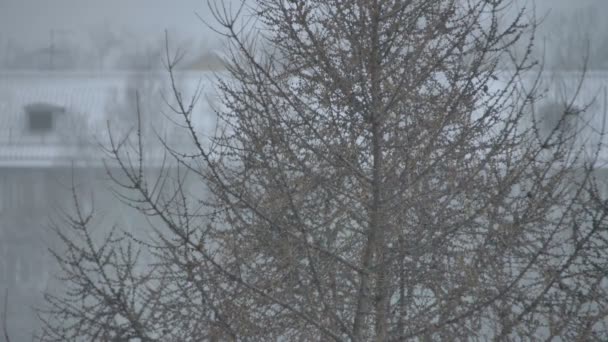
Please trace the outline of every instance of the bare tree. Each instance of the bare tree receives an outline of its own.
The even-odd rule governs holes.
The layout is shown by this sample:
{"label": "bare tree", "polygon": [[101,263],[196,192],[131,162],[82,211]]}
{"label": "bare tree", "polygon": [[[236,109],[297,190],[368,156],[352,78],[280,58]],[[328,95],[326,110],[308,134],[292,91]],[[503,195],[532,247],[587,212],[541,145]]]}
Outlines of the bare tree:
{"label": "bare tree", "polygon": [[11,341],[8,328],[7,319],[8,321],[7,315],[8,317],[8,289],[5,289],[5,291],[3,299],[3,307],[1,319],[0,319],[2,323],[2,330],[4,339],[6,342],[10,342]]}
{"label": "bare tree", "polygon": [[[67,251],[56,255],[65,272],[66,291],[49,296],[42,340],[180,341],[271,340],[395,341],[412,340],[606,340],[607,288],[606,203],[594,172],[600,146],[582,143],[576,130],[560,128],[572,112],[576,90],[564,107],[564,113],[548,133],[539,123],[533,107],[539,97],[536,63],[527,54],[517,59],[510,50],[526,30],[535,30],[534,22],[524,22],[524,9],[507,22],[508,0],[444,0],[304,1],[258,0],[254,7],[213,7],[220,31],[231,44],[227,75],[218,76],[222,104],[217,107],[217,128],[212,136],[203,135],[194,125],[197,95],[190,99],[175,86],[173,111],[191,138],[192,146],[166,146],[166,162],[148,169],[140,132],[123,138],[111,137],[108,149],[118,197],[148,217],[148,237],[114,231],[100,242],[94,238],[94,212],[84,212],[75,196],[75,213],[59,231]],[[174,86],[175,59],[166,48],[166,62]]]}

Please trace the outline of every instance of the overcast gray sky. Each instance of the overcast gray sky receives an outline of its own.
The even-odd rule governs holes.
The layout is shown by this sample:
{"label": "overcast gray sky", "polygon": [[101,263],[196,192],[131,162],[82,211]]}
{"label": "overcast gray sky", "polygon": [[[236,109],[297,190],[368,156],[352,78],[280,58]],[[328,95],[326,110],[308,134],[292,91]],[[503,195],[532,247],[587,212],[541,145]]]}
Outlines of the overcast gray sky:
{"label": "overcast gray sky", "polygon": [[[119,31],[125,30],[145,35],[151,39],[157,39],[161,36],[164,29],[168,29],[172,32],[178,32],[182,38],[204,39],[209,36],[209,30],[196,18],[195,11],[204,16],[208,15],[206,0],[0,0],[0,42],[5,41],[10,38],[24,42],[29,42],[37,46],[48,44],[51,29],[64,30],[65,34],[80,35],[85,31],[100,29],[107,26]],[[550,7],[581,6],[608,0],[536,0],[542,8]]]}
{"label": "overcast gray sky", "polygon": [[63,30],[69,34],[82,34],[82,30],[92,30],[106,26],[111,27],[115,30],[128,30],[139,34],[144,33],[149,36],[156,35],[161,36],[165,28],[173,32],[178,32],[183,36],[193,38],[203,35],[209,31],[194,14],[208,15],[206,0],[0,0],[0,40],[10,38],[30,42],[36,45],[45,44],[49,41],[50,29]]}

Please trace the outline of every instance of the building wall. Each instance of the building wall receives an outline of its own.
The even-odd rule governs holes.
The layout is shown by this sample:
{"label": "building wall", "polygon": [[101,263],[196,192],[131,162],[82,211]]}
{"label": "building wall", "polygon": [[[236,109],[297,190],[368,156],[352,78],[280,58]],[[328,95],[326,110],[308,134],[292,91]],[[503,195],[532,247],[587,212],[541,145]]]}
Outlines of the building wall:
{"label": "building wall", "polygon": [[[52,222],[61,224],[61,211],[71,212],[74,206],[69,187],[74,179],[83,203],[90,207],[94,204],[96,211],[108,218],[99,227],[100,234],[114,223],[130,230],[146,227],[146,221],[137,213],[120,203],[111,193],[109,179],[101,162],[103,155],[97,144],[109,145],[106,123],[110,123],[115,138],[121,137],[136,126],[136,89],[140,102],[142,128],[145,132],[146,162],[154,164],[162,161],[161,144],[152,142],[155,131],[177,140],[169,145],[179,148],[185,139],[162,119],[161,109],[168,112],[160,96],[161,92],[171,99],[166,74],[149,74],[124,72],[112,74],[80,73],[0,72],[0,294],[8,290],[9,329],[14,341],[29,341],[38,323],[33,307],[43,305],[43,292],[57,286],[52,277],[58,274],[57,264],[47,249],[61,246],[51,227]],[[177,75],[179,85],[185,98],[190,98],[201,85],[203,94],[193,119],[196,127],[211,126],[207,123],[213,115],[208,100],[213,91],[203,73]],[[61,109],[53,118],[53,130],[42,133],[28,128],[26,108],[33,104],[56,106]],[[76,161],[76,170],[70,167]]]}
{"label": "building wall", "polygon": [[52,228],[53,222],[61,226],[61,215],[65,212],[70,212],[73,207],[72,195],[69,188],[73,178],[85,206],[91,206],[91,197],[85,194],[94,195],[95,206],[108,207],[115,202],[104,184],[104,169],[73,169],[64,167],[54,168],[0,168],[0,290],[8,292],[8,324],[10,332],[16,342],[30,340],[32,332],[39,325],[33,308],[43,305],[43,292],[52,289],[53,277],[58,274],[58,265],[48,249],[60,246],[56,235]]}

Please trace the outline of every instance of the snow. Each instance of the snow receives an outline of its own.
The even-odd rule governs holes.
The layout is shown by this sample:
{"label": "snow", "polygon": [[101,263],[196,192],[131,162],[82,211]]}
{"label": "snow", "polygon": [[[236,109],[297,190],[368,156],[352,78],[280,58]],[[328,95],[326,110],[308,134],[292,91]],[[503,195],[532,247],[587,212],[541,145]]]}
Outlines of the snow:
{"label": "snow", "polygon": [[[95,162],[99,163],[103,154],[98,143],[108,146],[107,121],[124,130],[124,116],[134,114],[134,99],[128,97],[129,91],[136,86],[143,98],[155,100],[159,105],[144,104],[145,110],[151,112],[168,112],[167,106],[157,107],[162,104],[161,90],[167,99],[172,99],[168,81],[168,73],[118,72],[106,73],[86,72],[0,71],[0,167],[45,167]],[[203,94],[193,117],[194,125],[201,130],[209,125],[209,119],[214,116],[207,99],[214,94],[213,75],[207,72],[179,72],[176,77],[179,88],[185,99],[189,99],[195,92],[200,81]],[[55,124],[54,132],[40,134],[28,131],[25,108],[33,104],[43,104],[65,109],[65,113],[60,113],[53,116]],[[156,125],[167,126],[162,115],[155,115]],[[138,89],[141,84],[144,89]]]}

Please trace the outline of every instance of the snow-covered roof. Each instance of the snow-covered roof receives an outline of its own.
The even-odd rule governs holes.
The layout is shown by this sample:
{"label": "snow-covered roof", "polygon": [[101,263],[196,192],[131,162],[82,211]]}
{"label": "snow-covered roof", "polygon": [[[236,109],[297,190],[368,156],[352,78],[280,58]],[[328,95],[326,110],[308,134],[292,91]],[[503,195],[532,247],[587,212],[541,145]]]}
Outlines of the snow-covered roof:
{"label": "snow-covered roof", "polygon": [[[159,124],[167,121],[160,112],[171,115],[169,108],[163,102],[162,93],[171,101],[171,92],[168,86],[169,76],[166,72],[82,72],[0,71],[0,167],[44,167],[84,163],[99,163],[103,154],[98,144],[108,145],[107,122],[119,133],[130,130],[136,113],[134,90],[139,92],[143,119]],[[588,110],[577,120],[584,126],[581,136],[587,138],[597,135],[603,126],[607,109],[608,72],[587,72],[574,104],[580,108],[590,104]],[[198,86],[202,87],[203,95],[197,105],[194,120],[199,129],[204,129],[214,117],[210,102],[214,96],[214,74],[210,72],[179,72],[175,75],[181,95],[186,100],[194,94]],[[543,101],[547,103],[569,101],[576,90],[582,75],[575,72],[546,72],[543,77],[539,89],[546,92]],[[51,108],[58,113],[54,119],[56,126],[52,133],[29,132],[26,112],[32,105],[41,108]],[[602,163],[608,166],[608,149],[603,150],[600,157]],[[148,152],[157,156],[149,159],[159,159],[162,151],[147,148]]]}
{"label": "snow-covered roof", "polygon": [[[162,113],[168,112],[162,93],[171,101],[168,73],[154,72],[115,72],[109,73],[77,72],[0,71],[0,167],[45,167],[87,162],[100,164],[103,154],[100,146],[108,143],[107,122],[120,134],[129,130],[136,119],[135,89],[139,96],[143,119],[151,123],[157,128],[165,122]],[[197,105],[195,123],[201,127],[213,116],[208,99],[213,96],[213,74],[201,72],[192,73],[177,72],[176,77],[179,89],[185,99],[194,94],[198,86],[201,85],[203,95]],[[45,112],[52,113],[53,130],[45,132],[33,131],[29,125],[27,111]]]}

